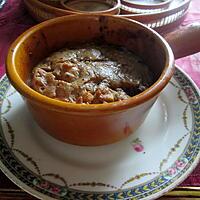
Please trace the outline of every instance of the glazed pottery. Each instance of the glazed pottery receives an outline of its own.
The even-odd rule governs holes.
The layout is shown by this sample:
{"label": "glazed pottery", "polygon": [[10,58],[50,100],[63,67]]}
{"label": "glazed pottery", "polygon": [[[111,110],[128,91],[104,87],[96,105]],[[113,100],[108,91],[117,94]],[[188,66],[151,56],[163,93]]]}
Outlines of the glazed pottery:
{"label": "glazed pottery", "polygon": [[74,13],[80,14],[81,13],[87,13],[104,14],[113,14],[111,15],[119,14],[120,10],[120,1],[118,0],[112,1],[114,0],[83,0],[61,0],[61,4],[65,10],[66,9],[72,11],[72,15]]}
{"label": "glazed pottery", "polygon": [[[7,74],[10,81],[15,88],[24,98],[32,115],[41,128],[54,137],[67,143],[92,146],[112,143],[120,140],[126,137],[132,133],[141,125],[158,96],[169,81],[173,74],[174,68],[174,59],[172,51],[167,42],[156,32],[138,22],[116,16],[106,15],[79,15],[67,16],[47,21],[37,25],[24,33],[12,44],[7,57]],[[150,88],[139,94],[126,100],[103,104],[93,104],[89,105],[68,103],[47,97],[36,92],[29,86],[29,82],[32,68],[50,53],[63,47],[70,43],[79,43],[95,41],[97,39],[107,43],[124,46],[140,57],[147,63],[154,75],[155,82]]]}

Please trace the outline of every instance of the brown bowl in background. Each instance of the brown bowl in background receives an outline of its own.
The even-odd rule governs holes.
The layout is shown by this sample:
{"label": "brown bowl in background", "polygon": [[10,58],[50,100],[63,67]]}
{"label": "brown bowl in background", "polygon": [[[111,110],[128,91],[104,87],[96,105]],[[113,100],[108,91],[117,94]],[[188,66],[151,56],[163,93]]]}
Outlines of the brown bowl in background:
{"label": "brown bowl in background", "polygon": [[60,0],[61,4],[65,9],[78,13],[87,13],[106,14],[112,14],[114,15],[119,14],[120,10],[120,1],[118,0]]}
{"label": "brown bowl in background", "polygon": [[51,19],[58,17],[73,14],[70,11],[60,8],[47,4],[38,0],[24,0],[25,5],[27,8],[30,14],[33,18],[39,22]]}
{"label": "brown bowl in background", "polygon": [[[68,9],[64,8],[60,1],[58,6],[58,1],[52,2],[53,3],[48,2],[47,4],[48,0],[41,0],[43,1],[35,0],[24,0],[24,2],[30,14],[35,19],[40,22],[43,21],[55,18],[57,17],[69,15],[76,14],[80,13],[80,11]],[[112,8],[107,10],[95,12],[97,14],[103,14],[118,15],[120,11],[120,1],[118,0],[110,1],[110,0],[107,2],[113,2],[108,4],[112,5]],[[103,1],[105,0],[101,0]],[[56,6],[55,4],[56,2]]]}

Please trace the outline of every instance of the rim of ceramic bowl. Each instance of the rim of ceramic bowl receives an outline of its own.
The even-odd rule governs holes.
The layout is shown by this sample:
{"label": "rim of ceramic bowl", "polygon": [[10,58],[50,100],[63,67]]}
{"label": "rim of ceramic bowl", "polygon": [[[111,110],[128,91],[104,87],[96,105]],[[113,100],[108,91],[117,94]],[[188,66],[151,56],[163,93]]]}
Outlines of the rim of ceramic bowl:
{"label": "rim of ceramic bowl", "polygon": [[135,2],[130,0],[122,0],[122,4],[123,3],[129,6],[134,8],[147,9],[153,9],[162,8],[167,6],[174,0],[167,0],[163,2],[159,3],[144,4],[139,2]]}
{"label": "rim of ceramic bowl", "polygon": [[[163,37],[161,36],[155,31],[139,22],[129,19],[123,18],[119,16],[89,14],[91,15],[81,14],[76,15],[72,15],[68,16],[60,17],[43,22],[29,29],[22,34],[12,43],[8,52],[6,63],[6,72],[9,79],[11,83],[20,94],[28,99],[33,103],[42,105],[43,107],[47,107],[53,110],[56,110],[60,112],[74,111],[75,112],[101,112],[101,111],[110,113],[111,112],[115,112],[130,108],[143,103],[157,96],[167,84],[171,78],[173,74],[174,70],[174,56],[172,51],[170,47]],[[67,20],[70,19],[78,20],[81,15],[88,18],[96,18],[97,20],[102,16],[112,18],[118,20],[125,21],[129,23],[134,23],[147,31],[151,31],[163,48],[167,57],[165,65],[161,74],[157,81],[144,91],[143,92],[128,99],[104,104],[83,104],[69,103],[51,98],[48,97],[39,93],[34,90],[26,83],[21,79],[17,72],[15,62],[16,53],[18,50],[20,45],[34,33],[39,30],[43,27],[54,24],[59,23],[67,23]]]}
{"label": "rim of ceramic bowl", "polygon": [[47,4],[41,1],[37,0],[24,0],[25,5],[26,4],[30,4],[37,8],[38,7],[39,7],[47,11],[55,13],[59,13],[65,15],[77,14],[75,13],[77,12],[70,11],[66,9],[55,7],[49,4]]}
{"label": "rim of ceramic bowl", "polygon": [[[70,2],[70,0],[61,0],[60,2],[62,6],[66,9],[70,11],[72,11],[76,13],[92,13],[90,14],[97,13],[102,14],[115,11],[116,9],[116,13],[119,8],[120,10],[121,5],[120,0],[115,0],[113,1],[115,2],[113,6],[110,2],[109,5],[111,5],[111,8],[109,9],[98,11],[84,11],[76,9],[74,9],[71,7],[66,5],[65,3],[66,1]],[[107,0],[101,1],[103,0],[90,0],[88,1],[100,2],[104,2],[108,3],[108,1]],[[76,1],[80,1],[78,0],[73,0]]]}
{"label": "rim of ceramic bowl", "polygon": [[[48,0],[48,2],[52,3],[56,3],[57,4],[58,3],[59,5],[60,1],[61,0]],[[47,1],[43,0],[39,0],[39,1],[44,3],[47,4]],[[49,5],[49,4],[48,3],[48,5]],[[50,3],[50,5],[51,5],[51,4]]]}

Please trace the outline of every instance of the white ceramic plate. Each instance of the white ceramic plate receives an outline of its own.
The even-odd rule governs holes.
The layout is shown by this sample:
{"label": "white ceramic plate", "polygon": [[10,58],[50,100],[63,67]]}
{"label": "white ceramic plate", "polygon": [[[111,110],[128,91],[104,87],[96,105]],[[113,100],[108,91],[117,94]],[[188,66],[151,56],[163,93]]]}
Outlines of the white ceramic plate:
{"label": "white ceramic plate", "polygon": [[185,179],[198,163],[200,155],[200,106],[199,91],[192,81],[182,72],[176,69],[174,77],[167,87],[164,90],[153,107],[143,125],[132,135],[126,139],[115,144],[97,147],[82,147],[65,144],[53,138],[40,129],[33,120],[28,111],[21,97],[11,86],[6,76],[1,79],[0,93],[1,103],[0,160],[0,167],[5,174],[17,185],[31,194],[39,198],[47,199],[106,200],[154,199],[162,195],[166,192],[172,189]]}

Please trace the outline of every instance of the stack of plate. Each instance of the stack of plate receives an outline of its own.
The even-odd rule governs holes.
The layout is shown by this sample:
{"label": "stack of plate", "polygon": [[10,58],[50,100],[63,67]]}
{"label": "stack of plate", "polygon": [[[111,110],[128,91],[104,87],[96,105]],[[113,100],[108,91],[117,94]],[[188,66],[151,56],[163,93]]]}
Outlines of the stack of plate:
{"label": "stack of plate", "polygon": [[125,17],[137,20],[144,23],[150,27],[155,29],[161,32],[167,32],[171,31],[174,27],[177,27],[187,14],[188,8],[191,0],[122,0],[121,3],[121,15]]}
{"label": "stack of plate", "polygon": [[149,13],[158,12],[164,10],[168,8],[170,4],[173,0],[122,0],[122,12],[129,13]]}
{"label": "stack of plate", "polygon": [[[171,31],[180,24],[186,15],[188,10],[189,5],[191,0],[121,0],[121,4],[120,13],[121,16],[139,21],[156,30],[161,33],[165,33]],[[42,21],[64,15],[74,14],[72,10],[66,9],[62,7],[52,5],[58,2],[54,0],[48,2],[54,2],[51,4],[44,2],[47,0],[24,0],[24,1],[30,12],[33,17],[38,21]],[[111,14],[119,14],[117,12]],[[92,1],[98,1],[96,0],[89,0]],[[104,0],[107,2],[109,0]],[[76,1],[78,0],[73,0]]]}

